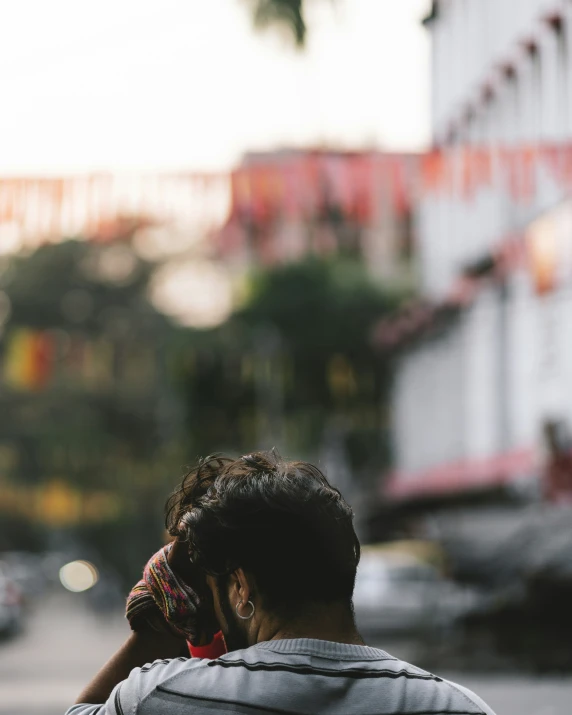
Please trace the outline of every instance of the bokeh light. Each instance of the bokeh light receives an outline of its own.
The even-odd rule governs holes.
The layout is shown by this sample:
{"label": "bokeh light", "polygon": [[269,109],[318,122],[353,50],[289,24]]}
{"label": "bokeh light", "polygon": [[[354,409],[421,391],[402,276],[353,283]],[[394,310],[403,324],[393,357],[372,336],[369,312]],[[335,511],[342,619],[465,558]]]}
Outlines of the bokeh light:
{"label": "bokeh light", "polygon": [[96,584],[99,578],[98,572],[94,565],[89,562],[81,560],[77,560],[64,565],[59,572],[60,581],[67,590],[77,593],[88,590]]}

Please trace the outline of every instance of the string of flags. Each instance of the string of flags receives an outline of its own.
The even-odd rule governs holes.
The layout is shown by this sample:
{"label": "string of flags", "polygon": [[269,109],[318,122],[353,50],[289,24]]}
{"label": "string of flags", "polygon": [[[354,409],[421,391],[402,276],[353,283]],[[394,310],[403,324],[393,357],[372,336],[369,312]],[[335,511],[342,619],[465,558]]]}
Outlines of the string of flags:
{"label": "string of flags", "polygon": [[0,177],[0,249],[9,250],[34,247],[50,241],[59,241],[63,237],[81,237],[93,240],[104,241],[114,238],[114,232],[108,229],[118,221],[133,216],[144,218],[151,224],[174,224],[198,228],[208,233],[220,225],[228,212],[230,181],[228,174],[161,174],[139,175],[100,173],[100,174],[59,177]]}
{"label": "string of flags", "polygon": [[120,384],[125,387],[142,388],[148,389],[156,383],[157,363],[154,348],[138,345],[124,345],[105,337],[92,338],[79,334],[71,334],[61,330],[41,330],[19,327],[8,332],[0,345],[0,386],[22,392],[40,392],[53,387],[71,387],[95,391],[106,391]]}
{"label": "string of flags", "polygon": [[495,146],[463,146],[430,152],[422,157],[421,164],[419,193],[421,197],[438,194],[454,196],[466,200],[471,200],[480,191],[494,186],[496,190],[503,191],[517,202],[529,202],[536,193],[540,172],[544,171],[558,186],[572,188],[572,145],[554,144],[541,145]]}
{"label": "string of flags", "polygon": [[279,215],[294,219],[316,218],[329,208],[336,206],[344,215],[360,223],[368,223],[378,218],[383,207],[379,197],[385,196],[394,211],[401,214],[411,209],[420,158],[417,154],[309,152],[300,152],[293,155],[277,155],[273,158],[241,166],[232,173],[231,218],[247,219],[261,224]]}
{"label": "string of flags", "polygon": [[308,151],[268,154],[258,160],[246,161],[232,172],[129,175],[106,173],[61,177],[0,177],[0,247],[32,247],[64,237],[78,236],[103,241],[114,239],[114,232],[108,228],[123,217],[136,216],[146,218],[149,223],[175,223],[197,226],[207,235],[216,234],[225,224],[240,221],[263,225],[279,217],[313,220],[335,207],[345,217],[362,224],[375,223],[386,211],[401,215],[408,212],[421,198],[439,195],[471,200],[479,191],[492,187],[505,191],[517,201],[528,201],[535,193],[540,170],[544,170],[559,185],[572,188],[572,143],[514,146],[462,146],[433,150],[424,154],[411,153]]}
{"label": "string of flags", "polygon": [[439,194],[470,200],[481,190],[493,187],[503,189],[517,201],[527,201],[535,195],[539,169],[544,169],[558,184],[572,188],[572,145],[455,147],[423,154],[349,153],[308,152],[245,165],[232,172],[231,217],[263,223],[278,216],[290,218],[315,218],[330,206],[337,205],[344,215],[362,223],[374,222],[385,209],[400,215],[410,210],[418,199]]}
{"label": "string of flags", "polygon": [[471,306],[489,280],[500,280],[517,267],[527,267],[535,278],[535,264],[531,261],[530,248],[523,235],[514,235],[506,238],[496,250],[474,265],[468,265],[441,301],[433,303],[422,300],[413,300],[404,306],[396,314],[378,321],[374,327],[371,337],[372,342],[380,351],[391,353],[435,334],[452,320],[463,310]]}
{"label": "string of flags", "polygon": [[224,256],[242,248],[248,236],[256,236],[257,251],[263,252],[277,222],[288,221],[311,224],[324,219],[330,223],[340,219],[361,227],[376,226],[385,216],[402,217],[410,213],[414,206],[425,199],[446,198],[461,202],[471,202],[482,192],[489,190],[508,196],[516,203],[528,203],[535,195],[543,172],[559,187],[572,190],[572,145],[494,146],[461,146],[433,150],[424,154],[369,152],[360,153],[317,151],[269,154],[254,161],[247,161],[232,173],[230,211],[225,225],[216,235],[220,255]]}

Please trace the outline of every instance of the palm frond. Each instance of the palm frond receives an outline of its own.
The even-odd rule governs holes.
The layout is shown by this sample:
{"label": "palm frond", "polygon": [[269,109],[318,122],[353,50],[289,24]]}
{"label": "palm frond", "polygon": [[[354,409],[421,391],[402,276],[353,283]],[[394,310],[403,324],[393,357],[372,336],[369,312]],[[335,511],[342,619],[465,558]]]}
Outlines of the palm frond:
{"label": "palm frond", "polygon": [[250,0],[254,5],[253,17],[256,26],[264,28],[274,25],[282,25],[288,28],[293,34],[296,44],[300,47],[304,45],[306,37],[306,25],[304,17],[304,4],[303,0]]}

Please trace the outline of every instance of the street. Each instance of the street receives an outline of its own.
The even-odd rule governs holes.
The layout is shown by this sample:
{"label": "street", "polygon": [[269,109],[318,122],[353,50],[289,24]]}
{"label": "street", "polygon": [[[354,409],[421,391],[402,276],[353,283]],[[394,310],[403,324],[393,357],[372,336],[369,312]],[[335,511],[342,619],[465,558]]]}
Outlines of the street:
{"label": "street", "polygon": [[60,597],[50,599],[44,604],[37,604],[23,634],[11,640],[0,643],[0,715],[62,715],[75,700],[87,681],[123,641],[128,629],[120,615],[110,619],[99,619],[82,606],[82,595],[65,594]]}
{"label": "street", "polygon": [[[50,598],[32,614],[25,633],[14,639],[0,643],[0,715],[62,715],[89,679],[121,643],[128,630],[120,614],[110,618],[97,617],[83,607],[82,597],[66,594]],[[473,689],[495,709],[498,715],[568,715],[572,700],[572,679],[490,676],[456,673],[439,673]],[[397,645],[391,648],[394,655],[401,656]]]}

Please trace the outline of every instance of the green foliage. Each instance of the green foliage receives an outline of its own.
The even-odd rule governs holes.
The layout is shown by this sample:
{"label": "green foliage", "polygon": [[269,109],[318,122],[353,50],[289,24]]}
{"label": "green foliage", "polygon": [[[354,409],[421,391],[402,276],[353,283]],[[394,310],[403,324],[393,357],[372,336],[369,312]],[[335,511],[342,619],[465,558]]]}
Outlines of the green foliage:
{"label": "green foliage", "polygon": [[[121,573],[128,574],[134,563],[138,568],[161,539],[161,509],[166,495],[180,476],[182,465],[206,453],[224,450],[238,452],[275,444],[286,454],[316,459],[327,435],[340,434],[354,474],[376,474],[387,458],[387,441],[383,428],[391,370],[387,362],[374,351],[369,337],[376,321],[395,308],[400,299],[371,282],[362,263],[353,258],[309,259],[251,275],[245,303],[217,330],[198,331],[175,328],[148,303],[147,288],[154,267],[138,259],[128,244],[105,246],[70,241],[43,247],[28,257],[16,257],[0,268],[0,289],[9,297],[12,313],[5,332],[9,343],[12,330],[21,327],[65,333],[76,339],[112,340],[119,352],[153,350],[158,373],[153,381],[141,383],[131,392],[117,379],[108,390],[83,390],[78,384],[65,382],[34,392],[6,390],[0,395],[0,478],[33,490],[36,486],[59,478],[79,491],[113,491],[123,507],[115,522],[78,525],[68,536],[89,542]],[[176,385],[169,384],[169,375],[176,376]]]}
{"label": "green foliage", "polygon": [[356,260],[341,258],[322,260],[310,258],[300,263],[282,266],[253,275],[246,302],[221,329],[201,334],[190,334],[186,365],[179,364],[182,392],[186,395],[191,432],[206,451],[224,448],[242,451],[274,443],[287,453],[315,457],[327,431],[333,426],[342,429],[353,466],[358,469],[387,460],[387,444],[382,432],[384,406],[391,377],[390,365],[372,348],[371,333],[374,323],[397,306],[401,296],[387,293],[371,282],[363,265]]}
{"label": "green foliage", "polygon": [[[81,382],[66,376],[64,365],[86,359],[85,352],[91,339],[104,340],[113,353],[109,369],[114,372],[121,361],[127,374],[131,368],[131,355],[145,351],[154,365],[160,361],[160,354],[153,355],[167,340],[173,329],[165,318],[152,307],[146,294],[152,266],[141,261],[127,245],[103,246],[80,241],[66,241],[59,244],[43,246],[29,256],[16,256],[5,266],[0,278],[0,287],[10,300],[11,314],[5,330],[9,345],[11,332],[23,327],[66,335],[72,352],[74,341],[81,349],[80,354],[58,356],[52,371],[64,374],[56,381],[48,378],[44,389],[4,394],[3,401],[6,408],[0,412],[0,425],[3,439],[19,445],[19,478],[31,483],[49,477],[45,470],[63,470],[77,482],[107,484],[115,479],[118,470],[107,463],[107,455],[113,454],[116,462],[130,457],[148,460],[156,448],[156,402],[163,387],[160,369],[151,370],[152,380],[140,385],[134,380],[130,396],[112,378],[106,388],[85,389]],[[99,360],[100,354],[92,351],[91,360]]]}
{"label": "green foliage", "polygon": [[[23,330],[49,334],[57,347],[46,383],[38,388],[4,384],[0,396],[0,481],[22,491],[22,500],[33,501],[45,486],[59,480],[81,495],[102,493],[115,495],[119,508],[114,522],[91,516],[89,522],[76,524],[68,537],[89,540],[104,558],[122,572],[126,553],[138,568],[162,539],[162,504],[181,474],[182,451],[178,405],[171,392],[164,366],[178,330],[152,306],[146,294],[154,266],[141,260],[127,243],[104,245],[72,240],[42,247],[29,255],[13,256],[0,266],[0,291],[8,297],[11,311],[0,346],[4,372],[14,333]],[[26,533],[34,534],[40,527],[33,522],[35,511],[23,502],[20,514],[12,517]],[[91,378],[104,357],[107,375],[102,383]],[[104,536],[110,532],[124,535],[120,548]],[[0,529],[5,548],[17,548]]]}
{"label": "green foliage", "polygon": [[13,257],[0,273],[0,288],[8,295],[11,305],[10,325],[22,325],[38,328],[76,328],[91,334],[98,334],[107,328],[113,329],[114,318],[125,317],[135,331],[147,326],[153,330],[166,324],[164,317],[155,311],[145,296],[152,266],[140,260],[127,245],[101,246],[81,241],[69,240],[58,244],[42,246],[30,255]]}
{"label": "green foliage", "polygon": [[250,294],[245,307],[234,318],[252,325],[270,322],[285,336],[290,350],[297,356],[309,358],[316,356],[324,357],[338,352],[357,359],[367,356],[372,357],[368,339],[368,332],[376,320],[396,306],[398,298],[385,293],[371,282],[362,263],[346,259],[321,260],[312,258],[301,263],[284,265],[266,273],[260,273],[253,277]]}

